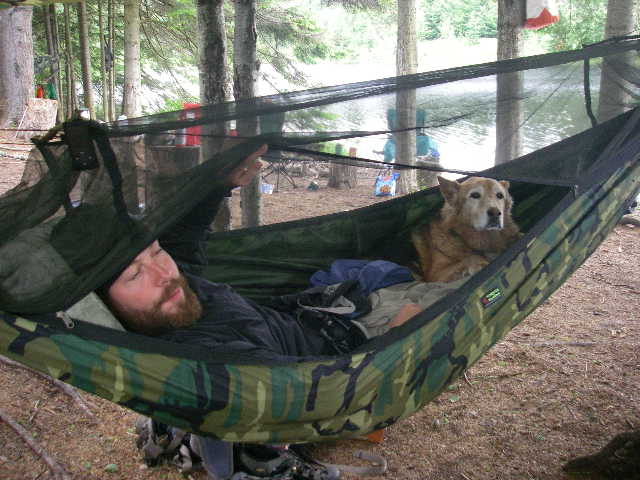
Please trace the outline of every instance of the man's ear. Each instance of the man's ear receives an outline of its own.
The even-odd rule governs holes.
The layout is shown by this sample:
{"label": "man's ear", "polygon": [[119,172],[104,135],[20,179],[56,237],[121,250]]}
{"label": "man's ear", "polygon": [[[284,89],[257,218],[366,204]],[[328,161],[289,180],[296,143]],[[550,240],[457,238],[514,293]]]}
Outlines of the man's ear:
{"label": "man's ear", "polygon": [[455,198],[460,188],[460,184],[455,181],[448,180],[444,177],[438,176],[437,178],[440,186],[440,190],[446,202],[452,205],[455,203]]}

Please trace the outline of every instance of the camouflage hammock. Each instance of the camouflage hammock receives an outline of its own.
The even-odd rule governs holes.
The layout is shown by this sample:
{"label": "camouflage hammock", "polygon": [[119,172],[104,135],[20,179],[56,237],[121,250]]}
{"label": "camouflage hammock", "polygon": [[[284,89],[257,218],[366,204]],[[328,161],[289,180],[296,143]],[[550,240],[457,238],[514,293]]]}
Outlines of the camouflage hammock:
{"label": "camouflage hammock", "polygon": [[[574,51],[272,96],[138,118],[111,124],[68,122],[62,139],[39,139],[20,184],[0,198],[0,353],[17,361],[169,425],[229,441],[296,442],[362,435],[406,417],[434,398],[543,301],[599,246],[639,189],[640,112],[633,107],[638,39],[623,39]],[[225,173],[261,143],[269,143],[272,163],[294,158],[381,168],[374,155],[389,138],[417,131],[438,139],[443,165],[425,168],[511,180],[515,217],[525,236],[456,291],[443,298],[403,326],[365,344],[348,356],[302,358],[284,365],[246,355],[220,355],[202,348],[172,343],[102,326],[63,313],[127,264],[146,245],[223,182]],[[210,235],[206,278],[231,284],[239,292],[258,300],[307,288],[310,275],[338,258],[387,259],[405,265],[411,258],[410,231],[437,213],[442,201],[437,189],[429,189],[350,212]],[[487,170],[482,146],[502,110],[522,106],[523,150],[530,153]],[[592,128],[590,78],[596,78],[603,64],[613,66],[626,97],[627,112]],[[516,97],[496,99],[495,77],[524,73],[524,88]],[[244,143],[217,155],[212,153],[233,127]],[[334,142],[358,142],[358,157],[341,156]],[[414,94],[418,111],[405,116],[399,106],[408,93]],[[263,132],[254,136],[243,133],[251,122],[260,124]],[[82,205],[93,206],[98,215],[80,215]],[[462,144],[463,156],[449,154]],[[388,112],[396,107],[395,120]]]}

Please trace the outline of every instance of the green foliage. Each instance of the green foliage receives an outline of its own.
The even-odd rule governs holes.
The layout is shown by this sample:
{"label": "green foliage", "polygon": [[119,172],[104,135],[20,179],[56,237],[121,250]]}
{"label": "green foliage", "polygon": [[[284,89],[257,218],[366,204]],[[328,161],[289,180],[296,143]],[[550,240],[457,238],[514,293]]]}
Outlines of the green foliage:
{"label": "green foliage", "polygon": [[[300,14],[300,16],[291,16],[289,26],[290,29],[288,41],[289,41],[295,58],[304,63],[314,63],[320,59],[325,59],[331,56],[331,49],[329,45],[323,42],[322,31],[320,27],[310,18]],[[305,38],[307,40],[303,42],[296,41],[301,38]],[[297,13],[295,10],[291,13]]]}
{"label": "green foliage", "polygon": [[154,113],[168,112],[175,111],[183,109],[183,103],[198,103],[199,99],[193,96],[183,97],[178,98],[165,96],[163,98],[164,104],[158,106],[154,109]]}
{"label": "green foliage", "polygon": [[287,112],[286,121],[286,125],[296,130],[319,131],[325,131],[333,129],[339,120],[339,115],[325,111],[320,108],[309,108],[311,109],[298,110]]}
{"label": "green foliage", "polygon": [[158,0],[142,0],[141,9],[141,46],[142,62],[148,62],[154,69],[167,71],[177,67],[192,66],[196,65],[198,56],[197,35],[197,20],[196,11],[193,0],[175,0],[168,2],[162,2]]}
{"label": "green foliage", "polygon": [[331,52],[328,58],[332,60],[357,61],[362,54],[366,55],[379,49],[382,42],[390,42],[395,43],[397,10],[395,1],[385,0],[380,2],[378,10],[355,10],[351,8],[338,6],[319,8],[319,1],[309,3],[309,15],[316,17],[318,22],[325,26],[325,41],[331,46]]}
{"label": "green foliage", "polygon": [[424,16],[419,34],[419,38],[423,40],[431,40],[450,37],[474,39],[483,38],[495,38],[497,34],[497,0],[423,0],[423,10]]}
{"label": "green foliage", "polygon": [[559,2],[560,21],[539,31],[544,35],[544,44],[551,51],[561,51],[581,48],[585,44],[589,44],[603,40],[607,10],[607,0],[572,0],[571,2]]}
{"label": "green foliage", "polygon": [[[258,57],[262,64],[270,64],[276,72],[291,84],[305,86],[307,82],[298,65],[323,61],[355,60],[361,51],[377,51],[384,36],[395,39],[396,0],[379,0],[382,9],[373,11],[346,9],[340,6],[322,7],[320,0],[301,1],[285,0],[260,0],[257,5]],[[142,92],[153,92],[154,99],[144,98],[144,113],[169,110],[185,101],[194,100],[185,84],[197,84],[198,47],[197,14],[194,0],[140,0]],[[92,77],[97,112],[102,110],[102,83],[100,65],[100,40],[98,24],[98,0],[87,0]],[[124,72],[123,3],[115,2],[115,39],[112,48],[116,73],[116,97],[121,95]],[[76,6],[70,4],[70,23],[72,55],[75,80],[79,88],[81,77]],[[34,8],[34,55],[42,57],[47,55],[43,8]],[[225,9],[229,65],[232,65],[233,19],[232,3],[226,2]],[[56,4],[56,17],[59,29],[61,54],[65,53],[62,5]],[[38,83],[44,82],[52,73],[45,69],[36,79]],[[107,23],[106,3],[102,2],[104,29]]]}
{"label": "green foliage", "polygon": [[[345,58],[344,48],[340,45],[336,45],[334,36],[329,35],[318,25],[326,23],[314,8],[316,2],[305,3],[299,2],[279,2],[264,1],[259,3],[259,10],[257,16],[257,27],[260,34],[258,38],[259,44],[258,48],[263,57],[280,73],[287,79],[296,83],[301,80],[300,75],[291,66],[291,61],[296,60],[302,63],[315,63],[320,60]],[[283,60],[282,56],[288,57]]]}
{"label": "green foliage", "polygon": [[[92,76],[91,80],[94,90],[94,100],[99,117],[102,110],[100,96],[102,92],[101,65],[101,56],[98,17],[98,3],[94,0],[90,0],[86,2],[89,26],[88,27]],[[68,4],[69,12],[69,27],[71,39],[72,58],[74,77],[78,91],[81,90],[81,73],[78,18],[76,4]],[[44,9],[49,7],[35,7],[33,21],[33,37],[34,57],[46,57],[48,54],[45,31]],[[111,49],[115,57],[116,83],[121,86],[123,80],[123,54],[122,15],[118,13],[123,7],[116,3],[115,26],[115,46]],[[55,4],[55,20],[57,24],[59,39],[60,57],[63,83],[66,82],[64,71],[65,54],[68,48],[65,44],[63,4]],[[52,74],[51,69],[44,69],[36,78],[36,83],[44,83]],[[106,7],[103,3],[103,20],[106,32],[107,16]],[[82,94],[79,101],[82,106]]]}

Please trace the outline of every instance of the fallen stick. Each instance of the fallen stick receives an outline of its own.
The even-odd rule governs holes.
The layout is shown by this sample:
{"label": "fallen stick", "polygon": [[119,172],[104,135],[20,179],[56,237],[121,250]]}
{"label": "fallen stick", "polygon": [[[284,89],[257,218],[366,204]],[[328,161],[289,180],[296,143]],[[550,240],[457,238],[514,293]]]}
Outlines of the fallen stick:
{"label": "fallen stick", "polygon": [[464,378],[466,382],[468,385],[473,387],[473,386],[467,375],[467,373],[465,370],[464,374]]}
{"label": "fallen stick", "polygon": [[36,455],[38,455],[44,461],[55,476],[64,480],[72,480],[72,477],[67,473],[63,467],[50,457],[41,445],[37,443],[31,435],[9,415],[0,408],[0,419],[8,425],[20,436]]}
{"label": "fallen stick", "polygon": [[535,347],[556,346],[568,346],[585,347],[589,347],[598,345],[598,342],[571,342],[553,341],[548,342],[512,342],[522,345],[526,345]]}
{"label": "fallen stick", "polygon": [[14,361],[4,356],[0,355],[0,361],[10,366],[21,368],[34,373],[51,382],[60,390],[73,399],[76,404],[90,417],[94,418],[94,415],[87,404],[73,387],[57,379]]}

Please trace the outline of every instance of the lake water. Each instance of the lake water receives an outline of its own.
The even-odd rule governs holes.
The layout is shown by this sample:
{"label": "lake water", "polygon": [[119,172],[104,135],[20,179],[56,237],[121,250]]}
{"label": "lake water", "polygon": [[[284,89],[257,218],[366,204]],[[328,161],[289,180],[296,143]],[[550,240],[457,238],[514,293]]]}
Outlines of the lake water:
{"label": "lake water", "polygon": [[[437,141],[441,156],[441,162],[444,167],[468,170],[481,170],[494,165],[496,139],[495,114],[495,76],[446,83],[418,90],[416,104],[426,112],[427,134]],[[525,71],[524,76],[523,121],[521,129],[523,154],[539,149],[590,127],[584,103],[582,63]],[[395,107],[396,96],[385,94],[330,105],[317,109],[332,117],[325,127],[328,131],[346,131],[353,130],[376,131],[387,130],[387,110]],[[314,65],[307,68],[307,74],[321,86],[336,85],[369,79],[393,76],[393,67],[373,63],[352,65]],[[355,146],[359,157],[382,160],[381,152],[388,137],[384,135],[375,137],[364,137],[341,141],[347,150]],[[599,75],[591,74],[592,92],[599,86]],[[464,116],[453,123],[449,120],[454,116]],[[597,106],[597,95],[593,92],[593,103]]]}

